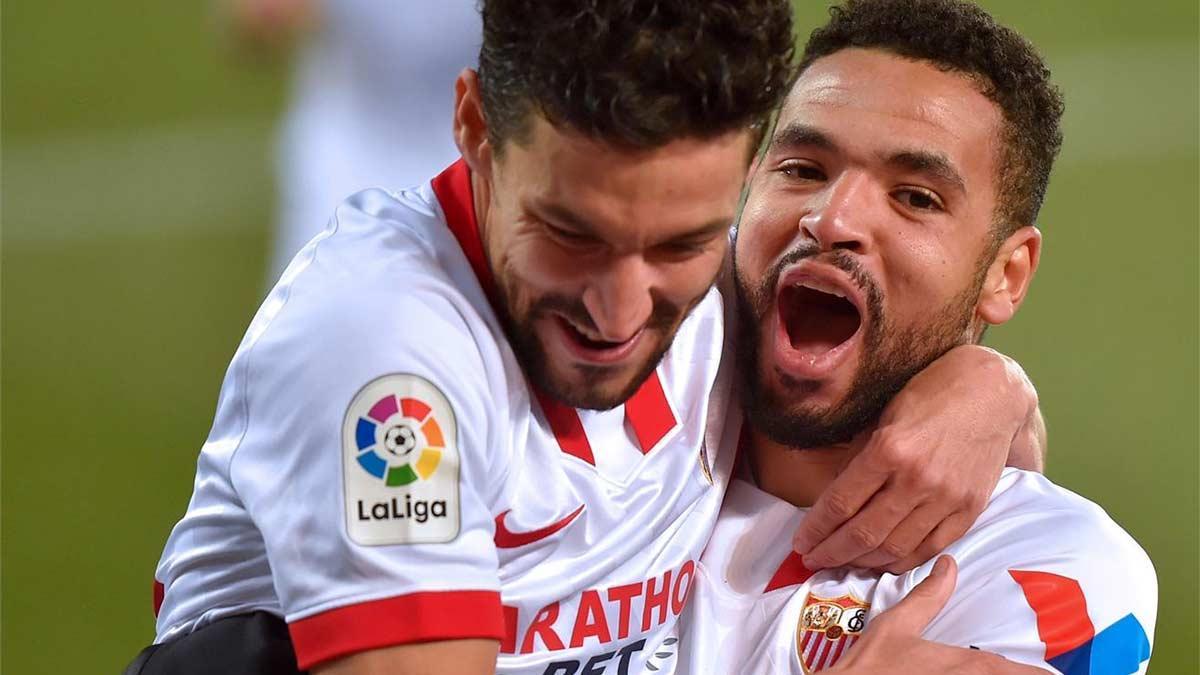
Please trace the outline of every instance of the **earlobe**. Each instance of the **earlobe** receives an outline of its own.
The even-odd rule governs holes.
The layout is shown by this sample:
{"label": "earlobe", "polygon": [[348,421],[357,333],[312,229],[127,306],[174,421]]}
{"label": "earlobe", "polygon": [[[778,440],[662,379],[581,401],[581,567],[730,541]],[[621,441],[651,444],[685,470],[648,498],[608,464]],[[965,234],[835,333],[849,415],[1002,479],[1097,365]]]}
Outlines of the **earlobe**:
{"label": "earlobe", "polygon": [[467,68],[461,72],[455,82],[455,99],[453,131],[456,144],[461,154],[473,173],[479,174],[486,179],[490,177],[491,161],[492,156],[486,119],[484,114],[479,84],[478,75],[474,70]]}
{"label": "earlobe", "polygon": [[1041,233],[1036,227],[1026,226],[1016,231],[1003,242],[989,270],[982,289],[977,307],[977,314],[982,321],[990,325],[1003,324],[1012,318],[1025,299],[1040,259]]}

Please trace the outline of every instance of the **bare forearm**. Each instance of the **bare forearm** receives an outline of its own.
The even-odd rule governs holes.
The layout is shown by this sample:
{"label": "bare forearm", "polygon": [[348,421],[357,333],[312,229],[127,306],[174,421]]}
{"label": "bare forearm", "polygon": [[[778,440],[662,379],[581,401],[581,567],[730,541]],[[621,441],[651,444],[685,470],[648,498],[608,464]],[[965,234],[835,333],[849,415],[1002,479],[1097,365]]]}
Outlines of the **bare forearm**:
{"label": "bare forearm", "polygon": [[1007,464],[1013,467],[1040,473],[1044,471],[1048,444],[1046,427],[1040,407],[1034,409],[1026,425],[1022,427],[1014,438]]}
{"label": "bare forearm", "polygon": [[464,639],[414,644],[383,648],[355,654],[324,664],[313,669],[314,675],[494,675],[499,644],[494,640]]}

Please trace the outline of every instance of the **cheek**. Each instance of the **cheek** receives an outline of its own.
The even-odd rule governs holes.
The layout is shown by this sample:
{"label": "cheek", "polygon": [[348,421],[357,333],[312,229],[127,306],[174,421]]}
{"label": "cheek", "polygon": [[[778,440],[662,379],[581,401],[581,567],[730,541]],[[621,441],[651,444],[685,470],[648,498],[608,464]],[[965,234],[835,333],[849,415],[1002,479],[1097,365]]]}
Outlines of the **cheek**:
{"label": "cheek", "polygon": [[973,277],[974,259],[966,253],[947,247],[947,237],[927,237],[911,231],[905,231],[879,240],[879,261],[884,272],[882,278],[884,295],[895,319],[908,314],[919,315],[931,308],[940,307],[963,291]]}
{"label": "cheek", "polygon": [[580,264],[578,258],[567,254],[561,248],[542,238],[517,236],[509,245],[504,255],[504,272],[509,284],[516,280],[523,288],[523,292],[538,295],[549,293],[568,294],[575,290],[579,280],[585,276],[582,272],[584,268]]}
{"label": "cheek", "polygon": [[735,260],[739,277],[751,290],[757,290],[773,263],[788,250],[797,232],[797,228],[788,223],[796,222],[782,216],[779,211],[770,212],[760,209],[754,211],[747,209],[739,226],[735,248]]}
{"label": "cheek", "polygon": [[657,290],[666,301],[678,308],[686,308],[698,301],[711,287],[722,265],[727,249],[723,244],[718,250],[707,252],[691,260],[666,266],[659,276],[659,281]]}

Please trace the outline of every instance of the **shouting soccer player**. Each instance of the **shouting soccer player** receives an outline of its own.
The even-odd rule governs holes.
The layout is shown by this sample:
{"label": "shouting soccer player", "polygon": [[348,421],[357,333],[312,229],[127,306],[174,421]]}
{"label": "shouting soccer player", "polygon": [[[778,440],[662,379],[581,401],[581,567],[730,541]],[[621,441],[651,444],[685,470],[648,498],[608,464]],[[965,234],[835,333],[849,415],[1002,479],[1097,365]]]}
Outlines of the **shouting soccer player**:
{"label": "shouting soccer player", "polygon": [[[1041,235],[1034,226],[1060,140],[1061,99],[1033,46],[975,6],[958,0],[850,0],[812,35],[768,149],[753,170],[734,255],[744,332],[741,348],[749,433],[743,451],[746,480],[735,480],[699,569],[697,589],[681,626],[688,673],[810,674],[816,672],[1015,672],[996,655],[981,661],[976,649],[1065,675],[1121,675],[1146,672],[1156,613],[1157,590],[1153,567],[1140,547],[1097,506],[1033,473],[1008,468],[978,521],[963,538],[945,549],[958,563],[957,587],[945,608],[923,596],[899,618],[886,612],[935,569],[933,562],[899,575],[842,568],[813,572],[777,537],[828,489],[835,476],[876,434],[887,433],[885,404],[913,375],[950,348],[980,340],[986,326],[1007,322],[1024,301],[1039,260]],[[920,595],[948,592],[954,584],[954,563],[948,559]]]}
{"label": "shouting soccer player", "polygon": [[[158,568],[158,632],[129,672],[312,672],[622,674],[674,667],[674,631],[731,475],[740,422],[730,388],[735,362],[724,319],[734,300],[712,287],[724,263],[741,188],[767,117],[780,103],[794,72],[789,4],[784,0],[635,0],[564,3],[529,0],[486,0],[480,68],[458,77],[454,129],[463,159],[417,190],[361,193],[338,208],[330,227],[299,254],[256,315],[229,368],[187,513],[171,534]],[[811,565],[835,564],[877,555],[920,560],[961,534],[981,509],[1013,445],[1028,452],[1036,399],[1019,369],[988,350],[967,346],[937,361],[890,406],[894,433],[866,449],[798,534]]]}

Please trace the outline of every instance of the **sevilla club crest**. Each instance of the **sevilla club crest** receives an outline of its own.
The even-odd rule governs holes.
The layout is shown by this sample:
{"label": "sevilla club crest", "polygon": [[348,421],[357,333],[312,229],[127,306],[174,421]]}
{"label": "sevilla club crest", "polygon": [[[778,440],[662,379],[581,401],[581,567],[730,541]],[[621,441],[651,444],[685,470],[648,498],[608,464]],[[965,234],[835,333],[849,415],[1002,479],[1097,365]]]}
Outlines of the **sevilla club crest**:
{"label": "sevilla club crest", "polygon": [[849,595],[828,599],[810,595],[805,602],[797,629],[796,645],[797,653],[806,673],[811,674],[833,666],[844,653],[856,642],[865,626],[870,605]]}

